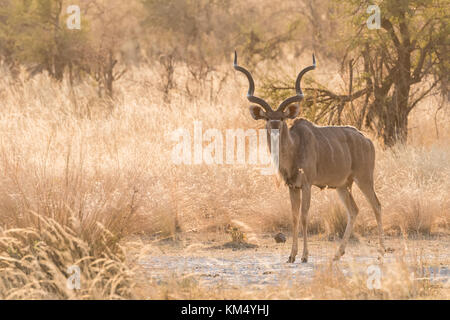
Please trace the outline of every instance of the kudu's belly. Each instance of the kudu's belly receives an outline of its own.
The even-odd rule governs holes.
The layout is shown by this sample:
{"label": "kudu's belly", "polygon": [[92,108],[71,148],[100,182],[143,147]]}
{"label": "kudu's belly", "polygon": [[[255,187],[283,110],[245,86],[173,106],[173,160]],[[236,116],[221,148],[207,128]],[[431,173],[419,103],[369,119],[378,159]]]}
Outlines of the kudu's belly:
{"label": "kudu's belly", "polygon": [[347,185],[352,179],[353,172],[352,171],[352,157],[349,150],[346,148],[339,148],[338,150],[334,150],[326,154],[322,154],[318,161],[317,161],[315,173],[312,178],[311,184],[315,185],[321,188],[327,187],[331,188],[335,188]]}

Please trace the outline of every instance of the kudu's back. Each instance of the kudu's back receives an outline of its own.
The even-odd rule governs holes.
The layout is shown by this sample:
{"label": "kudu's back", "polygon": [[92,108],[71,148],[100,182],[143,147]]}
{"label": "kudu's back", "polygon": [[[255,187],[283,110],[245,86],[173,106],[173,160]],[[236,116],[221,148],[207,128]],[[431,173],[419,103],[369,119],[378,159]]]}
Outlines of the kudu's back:
{"label": "kudu's back", "polygon": [[354,127],[346,126],[318,126],[304,119],[297,119],[290,129],[290,133],[297,139],[298,146],[297,151],[298,167],[304,169],[306,173],[310,175],[308,178],[312,184],[321,187],[327,186],[333,188],[351,184],[354,179],[373,181],[373,174],[375,159],[375,150],[372,142]]}

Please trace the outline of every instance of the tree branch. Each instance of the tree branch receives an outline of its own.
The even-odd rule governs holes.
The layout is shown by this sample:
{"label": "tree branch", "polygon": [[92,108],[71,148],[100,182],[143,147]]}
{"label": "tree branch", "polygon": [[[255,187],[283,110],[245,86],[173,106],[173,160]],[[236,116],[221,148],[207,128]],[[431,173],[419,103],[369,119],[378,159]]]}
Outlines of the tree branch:
{"label": "tree branch", "polygon": [[393,26],[391,22],[387,19],[386,18],[382,18],[381,26],[388,32],[398,51],[400,48],[400,42],[396,34]]}
{"label": "tree branch", "polygon": [[416,100],[409,105],[407,112],[409,113],[417,104],[419,102],[429,94],[436,86],[439,82],[439,80],[436,80],[429,88],[422,92]]}

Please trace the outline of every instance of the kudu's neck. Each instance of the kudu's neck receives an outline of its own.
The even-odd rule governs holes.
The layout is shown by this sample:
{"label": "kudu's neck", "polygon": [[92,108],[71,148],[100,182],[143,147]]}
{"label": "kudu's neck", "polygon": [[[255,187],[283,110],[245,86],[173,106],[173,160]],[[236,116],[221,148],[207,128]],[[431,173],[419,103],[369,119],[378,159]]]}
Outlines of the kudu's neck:
{"label": "kudu's neck", "polygon": [[[279,148],[278,146],[279,154],[279,165],[280,169],[287,169],[293,161],[294,153],[294,146],[293,148],[294,141],[289,131],[289,128],[284,121],[279,131]],[[270,131],[268,128],[267,130],[269,149],[272,154],[274,148],[271,147],[271,136]]]}

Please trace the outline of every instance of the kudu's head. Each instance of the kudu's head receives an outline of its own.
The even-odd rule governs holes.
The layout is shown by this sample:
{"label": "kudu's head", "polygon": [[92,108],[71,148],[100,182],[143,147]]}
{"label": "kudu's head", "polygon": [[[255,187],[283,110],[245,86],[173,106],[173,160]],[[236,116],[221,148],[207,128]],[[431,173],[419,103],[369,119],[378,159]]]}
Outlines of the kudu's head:
{"label": "kudu's head", "polygon": [[313,65],[305,68],[298,74],[295,85],[296,95],[288,98],[282,102],[276,110],[273,110],[267,102],[258,97],[254,96],[255,87],[253,78],[249,71],[237,64],[237,54],[235,50],[234,67],[235,69],[243,73],[247,76],[249,83],[249,89],[247,94],[247,98],[250,102],[258,104],[259,106],[253,105],[249,107],[250,113],[255,120],[265,119],[267,123],[266,126],[269,131],[273,129],[282,130],[285,119],[293,119],[298,116],[300,109],[299,105],[293,103],[298,103],[302,100],[304,96],[300,86],[301,79],[306,72],[315,69],[316,65],[314,53],[313,56]]}

